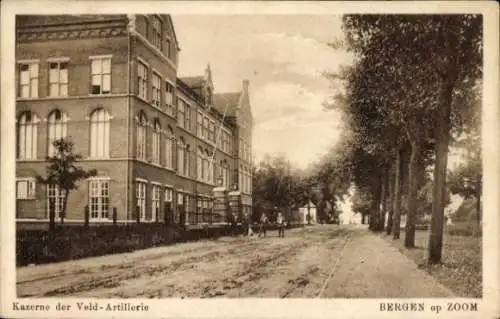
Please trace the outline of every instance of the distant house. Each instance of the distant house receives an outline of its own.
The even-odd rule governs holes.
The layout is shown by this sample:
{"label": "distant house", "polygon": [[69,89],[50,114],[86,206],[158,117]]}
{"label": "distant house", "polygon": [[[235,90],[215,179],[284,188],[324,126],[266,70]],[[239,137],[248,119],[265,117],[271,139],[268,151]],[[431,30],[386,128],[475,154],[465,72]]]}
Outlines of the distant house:
{"label": "distant house", "polygon": [[304,224],[316,224],[317,222],[317,210],[315,205],[310,201],[309,202],[309,203],[299,209],[299,220]]}

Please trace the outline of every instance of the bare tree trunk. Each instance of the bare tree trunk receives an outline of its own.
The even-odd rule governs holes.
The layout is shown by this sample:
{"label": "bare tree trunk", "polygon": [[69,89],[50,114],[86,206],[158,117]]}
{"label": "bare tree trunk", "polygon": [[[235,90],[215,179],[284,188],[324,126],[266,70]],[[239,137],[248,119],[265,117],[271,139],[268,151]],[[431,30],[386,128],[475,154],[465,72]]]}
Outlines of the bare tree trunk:
{"label": "bare tree trunk", "polygon": [[388,183],[388,217],[386,227],[386,231],[387,235],[390,235],[391,233],[393,217],[393,212],[394,202],[393,204],[394,198],[394,193],[393,186],[394,186],[393,182],[394,178],[393,172],[393,168],[392,166],[389,170]]}
{"label": "bare tree trunk", "polygon": [[51,198],[50,200],[49,198],[49,230],[52,232],[55,228],[55,199]]}
{"label": "bare tree trunk", "polygon": [[448,81],[441,95],[441,101],[439,111],[439,120],[436,133],[437,139],[435,149],[436,157],[434,173],[433,198],[432,210],[431,229],[428,248],[428,263],[433,264],[440,263],[442,255],[444,216],[447,164],[448,150],[449,145],[451,104],[452,100],[453,81]]}
{"label": "bare tree trunk", "polygon": [[380,193],[381,199],[381,210],[379,214],[379,219],[378,223],[377,228],[378,231],[382,231],[384,230],[385,220],[385,216],[387,209],[386,203],[388,202],[386,201],[387,195],[387,180],[388,174],[385,168],[383,170],[381,182],[381,195]]}
{"label": "bare tree trunk", "polygon": [[369,229],[373,231],[375,231],[376,225],[378,219],[377,212],[377,206],[376,191],[375,189],[372,193],[372,198],[369,217]]}
{"label": "bare tree trunk", "polygon": [[477,198],[476,205],[477,219],[478,227],[481,223],[481,205],[482,187],[482,182],[480,178],[479,177],[476,181],[476,200]]}
{"label": "bare tree trunk", "polygon": [[60,218],[61,218],[61,224],[64,224],[64,219],[66,215],[67,205],[68,198],[69,196],[69,192],[68,190],[64,190],[65,194],[64,195],[63,201],[63,205]]}
{"label": "bare tree trunk", "polygon": [[412,148],[409,167],[409,183],[407,205],[408,210],[407,215],[405,233],[405,247],[410,248],[415,246],[415,224],[417,205],[417,185],[418,181],[417,179],[419,164],[419,160],[421,148],[420,141],[412,141]]}
{"label": "bare tree trunk", "polygon": [[373,195],[371,211],[370,218],[370,224],[371,228],[369,228],[373,231],[377,231],[379,229],[380,217],[380,212],[381,190],[381,180],[380,175],[374,186],[372,191]]}
{"label": "bare tree trunk", "polygon": [[401,178],[402,180],[401,171],[402,163],[401,156],[402,150],[398,150],[396,157],[395,171],[394,184],[394,195],[393,212],[392,231],[394,239],[399,239],[400,237],[401,210]]}
{"label": "bare tree trunk", "polygon": [[477,218],[477,222],[479,226],[481,223],[481,193],[478,193],[477,196],[476,206]]}

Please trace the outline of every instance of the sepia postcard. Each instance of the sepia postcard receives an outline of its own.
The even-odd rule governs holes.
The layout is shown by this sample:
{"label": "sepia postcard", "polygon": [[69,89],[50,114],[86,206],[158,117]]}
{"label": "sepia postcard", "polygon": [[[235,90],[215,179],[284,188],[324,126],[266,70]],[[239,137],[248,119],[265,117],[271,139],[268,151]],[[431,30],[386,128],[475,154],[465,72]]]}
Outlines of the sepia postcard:
{"label": "sepia postcard", "polygon": [[500,318],[499,155],[499,7],[496,2],[482,1],[335,2],[331,1],[12,1],[1,2],[1,244],[0,317],[10,318]]}

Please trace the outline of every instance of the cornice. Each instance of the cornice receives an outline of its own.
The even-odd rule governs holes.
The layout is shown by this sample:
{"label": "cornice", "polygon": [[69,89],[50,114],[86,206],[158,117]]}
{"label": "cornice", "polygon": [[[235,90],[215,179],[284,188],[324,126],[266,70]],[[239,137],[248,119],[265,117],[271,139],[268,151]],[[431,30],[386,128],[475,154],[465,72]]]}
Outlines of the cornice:
{"label": "cornice", "polygon": [[18,42],[49,41],[54,40],[64,40],[81,39],[100,38],[119,37],[128,35],[127,25],[122,22],[113,22],[109,23],[102,23],[88,24],[84,23],[80,24],[64,26],[34,26],[18,28],[16,33]]}

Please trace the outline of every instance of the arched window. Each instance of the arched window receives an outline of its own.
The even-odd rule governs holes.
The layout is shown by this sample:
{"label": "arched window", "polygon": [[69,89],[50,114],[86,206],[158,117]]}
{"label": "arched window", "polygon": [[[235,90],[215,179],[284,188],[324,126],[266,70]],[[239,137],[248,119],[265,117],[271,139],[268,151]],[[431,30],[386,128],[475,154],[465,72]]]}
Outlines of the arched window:
{"label": "arched window", "polygon": [[36,159],[37,151],[37,127],[38,119],[34,113],[28,111],[21,114],[18,119],[17,136],[17,159]]}
{"label": "arched window", "polygon": [[221,167],[222,173],[221,173],[223,181],[223,185],[226,187],[230,186],[229,185],[229,170],[228,165],[226,160],[223,160],[221,163]]}
{"label": "arched window", "polygon": [[90,157],[95,158],[102,158],[109,157],[110,126],[110,117],[107,111],[103,109],[98,109],[93,111],[90,117]]}
{"label": "arched window", "polygon": [[197,179],[200,181],[204,180],[203,179],[204,174],[203,165],[204,153],[202,148],[200,146],[197,151]]}
{"label": "arched window", "polygon": [[184,175],[186,176],[190,176],[191,157],[190,152],[191,154],[190,146],[191,145],[187,144],[185,150],[185,156],[184,171]]}
{"label": "arched window", "polygon": [[167,128],[165,140],[165,166],[169,168],[173,168],[173,148],[174,144],[173,142],[174,136],[172,128],[169,125]]}
{"label": "arched window", "polygon": [[152,148],[153,146],[152,155],[153,153],[152,159],[154,164],[160,164],[160,141],[161,127],[160,123],[158,119],[156,119],[154,123],[154,127],[152,137]]}
{"label": "arched window", "polygon": [[56,151],[53,144],[54,141],[63,138],[67,137],[67,115],[59,110],[56,109],[49,114],[48,119],[48,155],[53,156]]}
{"label": "arched window", "polygon": [[136,148],[137,146],[137,152],[136,153],[137,159],[144,160],[146,159],[146,144],[147,124],[147,120],[145,114],[141,111],[137,120],[137,129],[136,133],[137,143]]}
{"label": "arched window", "polygon": [[209,175],[210,170],[209,163],[210,155],[207,149],[206,151],[205,149],[204,156],[205,154],[203,162],[203,181],[208,182],[210,173]]}
{"label": "arched window", "polygon": [[184,173],[185,155],[185,151],[186,145],[184,140],[182,137],[179,139],[178,146],[178,150],[177,155],[178,153],[177,164],[177,172],[182,175]]}

